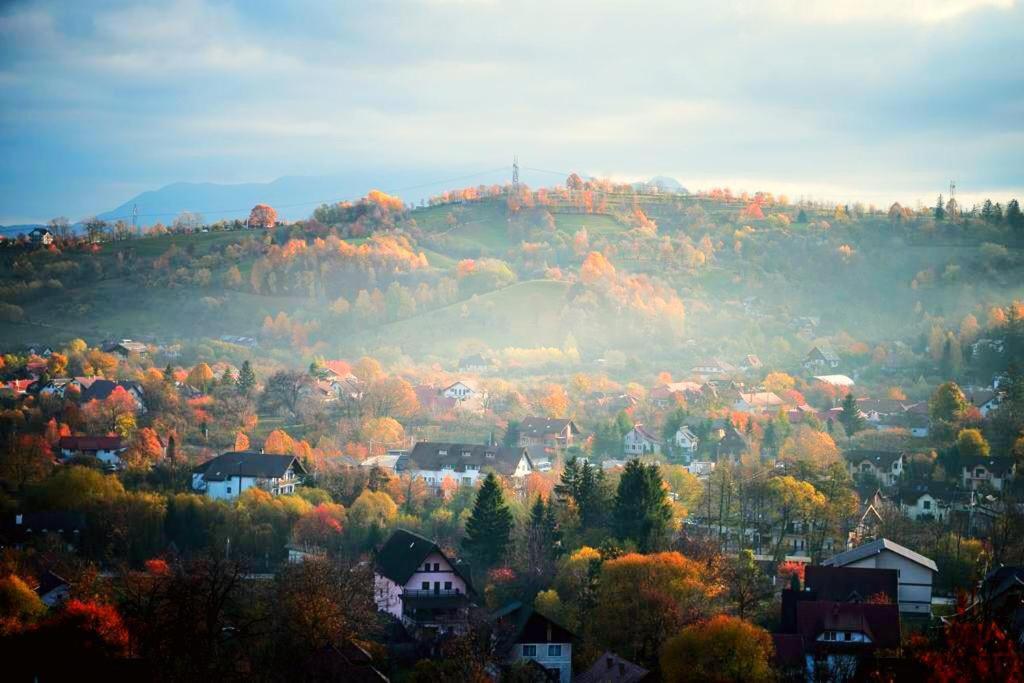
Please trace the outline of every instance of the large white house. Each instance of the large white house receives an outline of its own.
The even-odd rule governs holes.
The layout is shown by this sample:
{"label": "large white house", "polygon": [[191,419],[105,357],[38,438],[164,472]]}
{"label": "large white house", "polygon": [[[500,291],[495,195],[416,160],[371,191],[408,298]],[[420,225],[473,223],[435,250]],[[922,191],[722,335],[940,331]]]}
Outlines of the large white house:
{"label": "large white house", "polygon": [[495,624],[498,640],[498,649],[506,664],[534,662],[545,670],[549,677],[543,680],[555,680],[555,675],[560,683],[570,683],[572,679],[572,650],[573,634],[559,624],[530,607],[516,601],[497,611],[491,618]]}
{"label": "large white house", "polygon": [[662,444],[661,440],[646,430],[642,424],[636,424],[624,437],[624,453],[631,455],[641,455],[661,452]]}
{"label": "large white house", "polygon": [[839,554],[823,562],[824,566],[842,567],[895,569],[898,573],[898,582],[899,608],[902,613],[930,615],[933,579],[938,570],[934,561],[890,540],[882,538]]}
{"label": "large white house", "polygon": [[976,490],[981,487],[989,487],[997,491],[1002,491],[1006,481],[1013,478],[1015,471],[1015,462],[1009,458],[982,458],[978,457],[963,463],[961,475],[963,487],[967,489]]}
{"label": "large white house", "polygon": [[434,490],[438,490],[445,479],[450,478],[458,485],[473,486],[490,471],[509,478],[515,483],[519,483],[535,469],[526,447],[504,447],[474,444],[428,442],[418,442],[409,454],[405,469],[411,476],[421,478]]}
{"label": "large white house", "polygon": [[61,438],[58,445],[62,459],[66,460],[76,457],[95,457],[110,468],[118,468],[122,465],[121,456],[126,449],[120,436],[69,436]]}
{"label": "large white house", "polygon": [[859,449],[844,451],[843,455],[851,475],[862,474],[873,475],[883,486],[895,486],[903,473],[903,452]]}
{"label": "large white house", "polygon": [[464,631],[468,623],[469,596],[473,591],[469,567],[457,559],[450,557],[433,541],[407,530],[397,529],[377,554],[374,575],[374,597],[378,610],[392,615],[409,627],[430,630],[439,633]]}
{"label": "large white house", "polygon": [[227,452],[195,467],[192,472],[192,485],[194,490],[204,492],[207,497],[218,500],[233,500],[249,488],[260,488],[274,495],[292,494],[300,483],[299,478],[307,473],[296,456],[253,452]]}
{"label": "large white house", "polygon": [[679,428],[674,436],[674,442],[676,449],[686,454],[692,455],[696,452],[699,445],[699,439],[690,429],[686,424]]}

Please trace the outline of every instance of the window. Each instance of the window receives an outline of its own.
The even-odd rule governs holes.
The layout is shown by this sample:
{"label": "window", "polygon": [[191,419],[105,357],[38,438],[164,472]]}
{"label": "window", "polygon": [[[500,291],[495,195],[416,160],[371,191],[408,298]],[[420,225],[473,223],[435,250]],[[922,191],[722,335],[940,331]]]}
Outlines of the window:
{"label": "window", "polygon": [[423,581],[421,584],[421,589],[427,592],[430,588],[430,582],[428,581]]}
{"label": "window", "polygon": [[975,477],[979,478],[984,476],[984,472],[985,472],[984,468],[979,467],[975,469]]}
{"label": "window", "polygon": [[536,645],[522,645],[522,653],[524,657],[536,657]]}
{"label": "window", "polygon": [[444,582],[444,590],[447,591],[451,591],[452,589],[452,583],[451,581],[448,581]]}
{"label": "window", "polygon": [[844,641],[848,641],[852,640],[852,633],[850,632],[844,632]]}
{"label": "window", "polygon": [[438,451],[438,455],[441,456],[445,456],[447,455],[447,451],[446,449],[442,449]]}
{"label": "window", "polygon": [[431,569],[431,564],[429,563],[425,563],[424,566],[424,571],[430,571]]}
{"label": "window", "polygon": [[548,657],[560,657],[562,648],[561,644],[552,644],[548,646]]}
{"label": "window", "polygon": [[232,492],[232,488],[231,486],[227,486],[226,488],[226,492],[229,494],[233,493]]}
{"label": "window", "polygon": [[923,501],[923,509],[928,510],[932,509],[931,508],[931,501],[927,500]]}
{"label": "window", "polygon": [[433,565],[433,571],[438,572],[436,571],[440,571],[440,563],[435,562]]}

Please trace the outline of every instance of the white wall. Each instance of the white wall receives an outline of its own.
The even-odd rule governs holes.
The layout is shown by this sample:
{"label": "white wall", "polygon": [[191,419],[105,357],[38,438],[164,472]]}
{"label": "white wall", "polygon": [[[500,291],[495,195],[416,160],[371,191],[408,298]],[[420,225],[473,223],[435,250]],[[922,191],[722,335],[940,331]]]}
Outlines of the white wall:
{"label": "white wall", "polygon": [[[547,669],[559,669],[560,683],[570,683],[572,678],[572,652],[570,643],[518,643],[513,646],[513,651],[509,661],[523,661],[532,660],[537,662]],[[560,655],[549,655],[549,645],[560,645]],[[536,656],[523,655],[524,647],[536,647]]]}
{"label": "white wall", "polygon": [[906,613],[930,614],[933,579],[933,572],[929,569],[918,564],[902,556],[884,549],[881,553],[843,566],[858,567],[896,569],[898,573],[898,595],[900,611]]}

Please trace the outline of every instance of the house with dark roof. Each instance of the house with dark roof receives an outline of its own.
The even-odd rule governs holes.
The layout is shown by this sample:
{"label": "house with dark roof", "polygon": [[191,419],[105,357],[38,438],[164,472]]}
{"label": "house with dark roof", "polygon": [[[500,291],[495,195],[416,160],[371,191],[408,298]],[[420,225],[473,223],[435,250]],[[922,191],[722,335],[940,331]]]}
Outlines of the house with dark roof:
{"label": "house with dark roof", "polygon": [[797,607],[797,633],[802,637],[808,680],[840,681],[856,680],[859,669],[880,650],[896,650],[901,645],[900,612],[896,604],[843,603],[817,600],[798,602]]}
{"label": "house with dark roof", "polygon": [[955,492],[949,484],[942,481],[916,480],[904,483],[899,489],[898,498],[901,511],[908,517],[914,520],[921,520],[930,519],[944,522],[948,517],[950,510],[955,499]]}
{"label": "house with dark roof", "polygon": [[120,436],[68,436],[60,438],[58,445],[62,459],[67,460],[76,457],[95,457],[110,468],[120,468],[122,463],[121,456],[126,448]]}
{"label": "house with dark roof", "polygon": [[450,478],[460,485],[473,486],[490,471],[508,478],[515,484],[521,484],[523,480],[534,468],[529,452],[523,447],[504,447],[489,445],[433,442],[418,442],[409,454],[405,469],[414,477],[422,478],[426,484],[435,490],[439,490],[444,479]]}
{"label": "house with dark roof", "polygon": [[520,427],[519,445],[524,447],[537,446],[544,446],[550,448],[565,448],[572,446],[581,432],[573,420],[567,419],[536,417],[527,417],[521,422]]}
{"label": "house with dark roof", "polygon": [[85,515],[79,512],[46,511],[20,513],[5,518],[0,530],[0,538],[4,545],[10,544],[19,547],[52,534],[60,538],[65,547],[70,550],[76,546],[86,529]]}
{"label": "house with dark roof", "polygon": [[1015,474],[1015,461],[1011,458],[975,457],[962,460],[961,476],[963,488],[970,490],[976,490],[980,488],[989,487],[997,491],[1002,491],[1007,481],[1013,478]]}
{"label": "house with dark roof", "polygon": [[390,614],[416,633],[463,633],[468,626],[468,616],[471,596],[474,592],[468,564],[446,554],[434,541],[404,529],[397,529],[376,554],[374,574],[374,598],[379,611]]}
{"label": "house with dark roof", "polygon": [[840,360],[838,356],[830,347],[824,346],[814,346],[807,354],[802,362],[804,369],[808,371],[819,370],[829,368],[833,369],[838,368],[840,364]]}
{"label": "house with dark roof", "polygon": [[650,671],[636,664],[625,659],[610,651],[606,651],[585,671],[579,674],[573,679],[573,683],[639,683],[654,680]]}
{"label": "house with dark roof", "polygon": [[823,562],[824,566],[835,567],[872,568],[893,569],[898,572],[898,600],[901,613],[927,616],[931,614],[931,606],[933,579],[938,570],[934,561],[888,539],[882,538],[841,553]]}
{"label": "house with dark roof", "polygon": [[728,424],[723,427],[723,433],[722,437],[715,446],[717,455],[720,460],[724,457],[735,460],[739,459],[751,447],[745,436],[731,424]]}
{"label": "house with dark roof", "polygon": [[81,390],[80,401],[85,404],[93,400],[101,401],[107,399],[119,388],[124,390],[134,401],[137,413],[146,413],[144,401],[145,391],[139,382],[131,380],[115,381],[102,378],[76,378],[69,384],[78,386]]}
{"label": "house with dark roof", "polygon": [[862,475],[868,475],[872,476],[885,486],[895,486],[903,473],[904,458],[902,452],[860,449],[845,450],[843,456],[851,476]]}
{"label": "house with dark roof", "polygon": [[124,358],[128,358],[131,354],[144,355],[148,354],[148,346],[144,343],[127,339],[120,339],[122,340],[107,342],[101,347],[104,352],[118,355]]}
{"label": "house with dark roof", "polygon": [[274,495],[292,494],[306,472],[300,461],[294,455],[268,454],[248,451],[234,452],[224,453],[192,469],[192,486],[194,490],[202,492],[208,497],[218,500],[233,500],[249,488],[260,488]]}
{"label": "house with dark roof", "polygon": [[44,227],[35,227],[28,234],[29,239],[33,244],[43,246],[48,246],[52,244],[54,240],[54,235],[50,230]]}
{"label": "house with dark roof", "polygon": [[704,377],[719,377],[732,374],[736,372],[737,368],[731,364],[715,357],[712,357],[701,360],[691,368],[691,374]]}
{"label": "house with dark roof", "polygon": [[572,682],[572,646],[575,636],[567,629],[529,606],[516,601],[498,610],[490,616],[495,629],[498,653],[507,665],[523,662],[534,662],[542,667],[550,680],[565,683]]}
{"label": "house with dark roof", "polygon": [[483,372],[489,369],[492,364],[480,354],[474,354],[460,359],[458,369],[461,372],[471,372],[476,373]]}

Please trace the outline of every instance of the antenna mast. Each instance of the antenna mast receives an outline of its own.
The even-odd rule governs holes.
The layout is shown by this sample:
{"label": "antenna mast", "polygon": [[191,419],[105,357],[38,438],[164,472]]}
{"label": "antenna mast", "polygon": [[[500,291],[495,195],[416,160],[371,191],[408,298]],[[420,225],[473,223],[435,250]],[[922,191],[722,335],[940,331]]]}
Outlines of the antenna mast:
{"label": "antenna mast", "polygon": [[137,202],[136,204],[133,204],[132,217],[132,233],[137,235],[138,230],[137,226],[138,212]]}
{"label": "antenna mast", "polygon": [[514,191],[518,191],[519,183],[519,170],[518,159],[517,155],[514,155],[512,170],[512,183]]}

